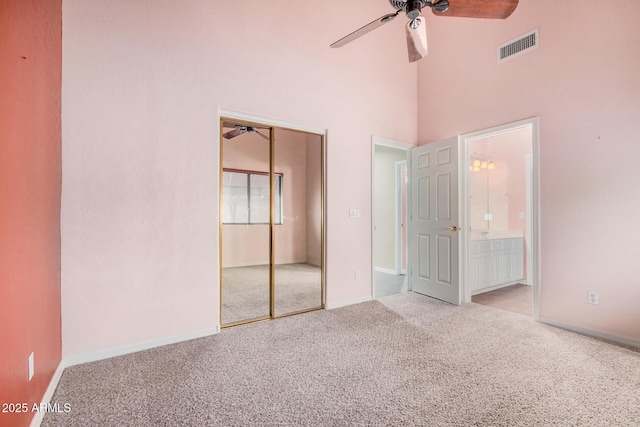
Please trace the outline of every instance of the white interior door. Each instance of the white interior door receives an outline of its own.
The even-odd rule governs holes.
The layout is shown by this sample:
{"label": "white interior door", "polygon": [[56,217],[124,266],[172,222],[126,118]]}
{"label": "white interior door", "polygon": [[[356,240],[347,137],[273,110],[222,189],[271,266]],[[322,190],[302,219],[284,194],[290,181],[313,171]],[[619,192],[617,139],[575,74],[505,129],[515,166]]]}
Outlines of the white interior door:
{"label": "white interior door", "polygon": [[454,304],[459,305],[462,293],[460,288],[458,227],[459,223],[458,204],[458,136],[445,140],[413,148],[411,152],[411,175],[410,180],[411,198],[410,235],[410,284],[413,291]]}

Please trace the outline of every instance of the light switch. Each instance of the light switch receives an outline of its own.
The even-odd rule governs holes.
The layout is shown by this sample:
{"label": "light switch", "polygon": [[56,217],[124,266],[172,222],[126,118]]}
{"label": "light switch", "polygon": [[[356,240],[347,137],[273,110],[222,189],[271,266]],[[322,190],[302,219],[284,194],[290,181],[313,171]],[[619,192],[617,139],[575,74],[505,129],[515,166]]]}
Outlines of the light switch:
{"label": "light switch", "polygon": [[487,221],[492,221],[493,217],[492,219],[492,215],[491,213],[487,213],[485,214],[484,215],[484,220]]}
{"label": "light switch", "polygon": [[359,209],[351,208],[349,211],[349,218],[358,218],[360,217],[360,213]]}
{"label": "light switch", "polygon": [[520,212],[519,215],[519,219],[524,220],[525,218],[525,212]]}

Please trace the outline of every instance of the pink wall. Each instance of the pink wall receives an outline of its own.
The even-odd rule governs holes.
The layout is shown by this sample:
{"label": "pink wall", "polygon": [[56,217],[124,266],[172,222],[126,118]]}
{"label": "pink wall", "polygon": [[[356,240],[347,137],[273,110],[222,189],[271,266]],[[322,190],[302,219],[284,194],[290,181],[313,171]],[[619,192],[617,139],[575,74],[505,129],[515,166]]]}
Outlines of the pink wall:
{"label": "pink wall", "polygon": [[[640,57],[636,48],[640,43],[637,21],[640,14],[640,2],[625,1],[608,8],[586,6],[581,0],[554,2],[551,8],[547,2],[523,1],[507,21],[491,21],[428,16],[429,56],[418,64],[419,142],[425,143],[453,135],[479,130],[534,116],[540,116],[541,232],[541,316],[554,321],[638,341],[640,337],[640,302],[639,228],[635,226],[640,208],[640,191],[635,176],[640,150],[637,140],[640,133]],[[495,47],[535,28],[540,28],[540,48],[499,65]],[[588,290],[600,292],[600,305],[587,305]]]}
{"label": "pink wall", "polygon": [[[30,2],[20,0],[4,0],[0,9],[0,155],[0,403],[28,403],[29,412],[21,414],[0,413],[0,426],[28,426],[32,417],[31,405],[40,401],[61,359],[60,296],[60,206],[61,172],[60,92],[61,82],[61,0]],[[34,355],[35,376],[28,382],[28,357],[32,351]]]}
{"label": "pink wall", "polygon": [[[396,20],[342,49],[329,49],[329,44],[389,10],[388,3],[357,0],[346,2],[334,0],[298,5],[293,17],[287,1],[229,3],[200,0],[177,2],[170,0],[65,0],[63,30],[63,139],[62,246],[64,358],[79,357],[135,343],[177,336],[216,327],[219,318],[218,203],[219,174],[218,107],[327,129],[327,302],[329,306],[371,298],[371,194],[370,135],[414,143],[417,137],[416,65],[407,63],[403,20]],[[348,208],[360,208],[361,219],[349,220]],[[354,281],[354,269],[362,273],[361,281]]]}

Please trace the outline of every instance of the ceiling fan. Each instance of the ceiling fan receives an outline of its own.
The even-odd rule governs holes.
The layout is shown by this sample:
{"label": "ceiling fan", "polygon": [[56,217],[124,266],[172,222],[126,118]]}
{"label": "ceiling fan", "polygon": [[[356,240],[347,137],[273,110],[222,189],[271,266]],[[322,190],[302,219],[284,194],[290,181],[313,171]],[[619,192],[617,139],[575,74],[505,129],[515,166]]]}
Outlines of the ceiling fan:
{"label": "ceiling fan", "polygon": [[517,7],[519,0],[389,0],[390,4],[395,8],[397,12],[387,14],[369,23],[330,45],[333,48],[338,48],[391,21],[401,12],[405,12],[409,21],[406,27],[407,45],[410,62],[414,62],[424,57],[427,53],[426,30],[425,21],[421,14],[421,10],[425,7],[429,7],[435,15],[461,17],[496,19],[507,19]]}
{"label": "ceiling fan", "polygon": [[240,124],[233,125],[228,123],[224,123],[222,127],[234,127],[234,129],[223,134],[223,137],[227,139],[231,139],[245,133],[255,133],[267,140],[269,140],[269,137],[261,132],[259,130],[252,126],[238,125]]}

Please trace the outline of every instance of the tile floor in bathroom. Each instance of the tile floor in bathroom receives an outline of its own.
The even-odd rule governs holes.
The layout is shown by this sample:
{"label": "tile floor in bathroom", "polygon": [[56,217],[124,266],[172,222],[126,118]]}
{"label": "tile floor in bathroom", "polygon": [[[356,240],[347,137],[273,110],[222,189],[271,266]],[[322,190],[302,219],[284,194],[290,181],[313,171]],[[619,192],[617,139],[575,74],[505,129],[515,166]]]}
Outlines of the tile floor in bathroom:
{"label": "tile floor in bathroom", "polygon": [[517,284],[472,296],[472,302],[488,306],[529,316],[533,316],[532,286],[520,284]]}

